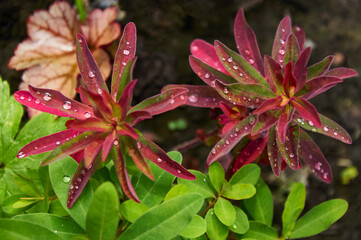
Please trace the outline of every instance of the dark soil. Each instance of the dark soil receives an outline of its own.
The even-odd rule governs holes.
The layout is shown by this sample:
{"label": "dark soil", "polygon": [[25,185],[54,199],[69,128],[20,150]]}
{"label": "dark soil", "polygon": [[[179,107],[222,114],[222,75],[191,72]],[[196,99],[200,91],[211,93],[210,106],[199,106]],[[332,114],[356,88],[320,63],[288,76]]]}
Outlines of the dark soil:
{"label": "dark soil", "polygon": [[[135,102],[158,93],[165,84],[203,84],[201,80],[194,74],[188,64],[189,46],[193,39],[200,38],[212,42],[217,39],[236,50],[233,35],[233,21],[239,7],[244,7],[248,22],[255,30],[262,54],[270,54],[274,34],[281,19],[286,15],[290,15],[294,24],[301,26],[305,30],[307,39],[312,42],[314,46],[310,64],[320,61],[328,55],[336,55],[335,66],[351,67],[361,73],[361,0],[289,0],[285,1],[275,0],[243,0],[223,1],[207,0],[179,1],[163,0],[154,1],[134,0],[130,1],[118,1],[118,7],[127,15],[119,22],[124,26],[128,21],[136,22],[138,33],[138,60],[135,71],[135,78],[139,79],[135,94]],[[271,186],[276,198],[276,209],[275,224],[280,224],[282,205],[285,195],[284,190],[292,180],[303,181],[307,186],[307,197],[306,210],[328,199],[343,198],[349,202],[349,209],[344,217],[327,231],[309,239],[336,240],[361,240],[361,196],[360,192],[361,180],[360,175],[346,185],[340,184],[340,172],[348,165],[354,165],[361,173],[361,78],[352,78],[311,101],[321,113],[336,121],[348,131],[353,139],[353,145],[347,145],[324,136],[312,135],[333,167],[334,182],[328,185],[318,180],[306,170],[295,172],[287,171],[282,177],[277,179],[272,175],[269,167],[263,167],[264,177]],[[52,0],[30,1],[2,1],[0,12],[0,74],[4,80],[8,80],[14,93],[21,80],[21,73],[7,68],[7,64],[17,44],[26,38],[26,18],[37,9],[48,8]],[[209,120],[209,110],[189,107],[170,112],[157,117],[141,127],[154,135],[159,143],[166,149],[195,137],[195,130],[199,128],[211,129],[215,124]],[[201,146],[185,153],[187,164],[196,168],[204,169],[204,162],[210,148],[205,146]],[[186,130],[170,131],[167,127],[168,122],[182,118],[186,119],[188,126]],[[94,1],[93,6],[110,1]]]}

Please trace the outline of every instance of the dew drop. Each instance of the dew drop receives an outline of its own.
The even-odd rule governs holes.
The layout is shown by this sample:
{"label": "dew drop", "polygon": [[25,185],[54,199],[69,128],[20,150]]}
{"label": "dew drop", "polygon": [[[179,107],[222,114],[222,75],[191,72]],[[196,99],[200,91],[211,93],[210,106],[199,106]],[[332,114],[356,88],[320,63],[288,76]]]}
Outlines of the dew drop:
{"label": "dew drop", "polygon": [[56,143],[55,143],[57,146],[60,145],[60,141],[56,141]]}
{"label": "dew drop", "polygon": [[237,225],[235,224],[234,224],[231,226],[235,229],[237,229]]}
{"label": "dew drop", "polygon": [[78,177],[77,180],[78,183],[81,183],[82,181],[82,179]]}
{"label": "dew drop", "polygon": [[214,149],[212,149],[211,153],[214,154],[216,154],[216,150]]}
{"label": "dew drop", "polygon": [[223,56],[222,59],[224,62],[226,60]]}
{"label": "dew drop", "polygon": [[254,64],[254,59],[250,58],[249,61],[250,64]]}
{"label": "dew drop", "polygon": [[177,171],[180,175],[181,172],[182,171],[178,169]]}
{"label": "dew drop", "polygon": [[226,87],[224,87],[223,92],[226,94],[230,93],[229,92],[228,88]]}
{"label": "dew drop", "polygon": [[87,112],[85,112],[84,115],[85,118],[90,118],[91,117],[91,113]]}
{"label": "dew drop", "polygon": [[63,105],[63,107],[66,111],[67,110],[71,109],[71,102],[69,101],[65,101]]}
{"label": "dew drop", "polygon": [[216,85],[216,83],[214,79],[212,82],[211,80],[211,87],[213,87],[213,89]]}
{"label": "dew drop", "polygon": [[51,99],[51,94],[46,92],[47,93],[44,93],[43,99],[46,101],[50,101]]}
{"label": "dew drop", "polygon": [[25,157],[25,153],[23,152],[19,152],[17,155],[18,158],[24,158]]}
{"label": "dew drop", "polygon": [[279,53],[280,55],[284,55],[285,54],[285,50],[281,49],[280,48]]}
{"label": "dew drop", "polygon": [[211,76],[210,75],[209,73],[205,73],[204,77],[207,79]]}
{"label": "dew drop", "polygon": [[69,183],[71,179],[68,175],[64,175],[62,180],[63,180],[64,183]]}
{"label": "dew drop", "polygon": [[302,121],[302,119],[301,118],[297,118],[297,120],[300,124]]}
{"label": "dew drop", "polygon": [[129,50],[125,50],[124,49],[123,54],[127,56],[128,55],[130,54]]}
{"label": "dew drop", "polygon": [[339,134],[336,132],[334,132],[334,135],[337,136]]}
{"label": "dew drop", "polygon": [[157,158],[157,162],[160,163],[162,162],[162,159],[161,158]]}
{"label": "dew drop", "polygon": [[322,163],[318,162],[314,165],[314,166],[316,170],[320,171],[319,170],[321,169]]}
{"label": "dew drop", "polygon": [[193,94],[188,97],[189,102],[190,102],[194,103],[198,101],[198,96],[195,94]]}
{"label": "dew drop", "polygon": [[126,64],[126,62],[123,61],[122,64],[124,67]]}
{"label": "dew drop", "polygon": [[39,104],[40,102],[40,100],[36,99],[35,102],[35,104]]}
{"label": "dew drop", "polygon": [[75,188],[77,191],[79,188],[79,186],[76,185]]}
{"label": "dew drop", "polygon": [[233,60],[231,56],[230,59],[229,57],[227,61],[230,62],[228,63],[233,62],[231,61]]}
{"label": "dew drop", "polygon": [[314,126],[313,122],[311,121],[308,122],[310,126]]}
{"label": "dew drop", "polygon": [[199,47],[198,49],[198,46],[192,46],[191,49],[193,51],[198,51]]}
{"label": "dew drop", "polygon": [[325,132],[328,132],[329,130],[328,126],[324,126],[323,129]]}
{"label": "dew drop", "polygon": [[27,99],[30,103],[32,100],[32,98],[30,97]]}
{"label": "dew drop", "polygon": [[249,120],[249,124],[252,125],[254,125],[256,120],[254,117],[251,117]]}
{"label": "dew drop", "polygon": [[120,141],[116,140],[112,143],[116,146],[120,143],[118,142]]}
{"label": "dew drop", "polygon": [[98,88],[97,92],[99,92],[97,93],[101,95],[102,93],[102,89]]}
{"label": "dew drop", "polygon": [[140,142],[137,142],[137,147],[139,148],[143,147],[142,146]]}
{"label": "dew drop", "polygon": [[239,76],[242,77],[243,75],[242,71],[241,73],[240,71]]}
{"label": "dew drop", "polygon": [[313,131],[311,132],[316,132],[318,130],[315,128],[310,129]]}
{"label": "dew drop", "polygon": [[239,132],[240,130],[237,126],[235,129],[236,132]]}
{"label": "dew drop", "polygon": [[180,95],[180,99],[183,100],[185,99],[185,96],[184,95]]}
{"label": "dew drop", "polygon": [[248,130],[248,126],[246,126],[245,125],[244,130]]}
{"label": "dew drop", "polygon": [[129,45],[131,43],[127,41],[126,44]]}
{"label": "dew drop", "polygon": [[234,70],[237,70],[238,68],[235,64],[233,67]]}
{"label": "dew drop", "polygon": [[282,45],[285,44],[285,40],[284,39],[280,39],[280,42]]}
{"label": "dew drop", "polygon": [[292,153],[291,152],[289,156],[291,157],[289,158],[292,158],[294,157],[294,154]]}
{"label": "dew drop", "polygon": [[79,39],[78,42],[81,43],[84,41],[81,39]]}
{"label": "dew drop", "polygon": [[225,142],[228,146],[230,144],[229,140],[226,140]]}
{"label": "dew drop", "polygon": [[24,96],[20,96],[20,99],[23,100],[26,98]]}
{"label": "dew drop", "polygon": [[325,172],[324,174],[323,172],[323,178],[326,179],[327,179],[328,175],[329,174]]}
{"label": "dew drop", "polygon": [[206,182],[206,178],[204,178],[203,181]]}
{"label": "dew drop", "polygon": [[283,28],[280,30],[283,32],[285,32],[285,29]]}
{"label": "dew drop", "polygon": [[69,186],[70,191],[71,190],[75,188],[74,187],[71,183]]}
{"label": "dew drop", "polygon": [[54,233],[58,233],[58,231],[56,230],[54,230]]}

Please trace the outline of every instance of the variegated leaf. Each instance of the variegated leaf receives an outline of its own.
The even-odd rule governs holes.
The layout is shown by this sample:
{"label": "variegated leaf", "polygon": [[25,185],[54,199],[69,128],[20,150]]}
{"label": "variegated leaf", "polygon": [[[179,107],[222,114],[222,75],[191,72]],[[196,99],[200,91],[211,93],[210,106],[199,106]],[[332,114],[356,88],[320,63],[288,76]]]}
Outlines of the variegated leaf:
{"label": "variegated leaf", "polygon": [[288,40],[289,36],[292,32],[291,20],[287,15],[287,17],[283,18],[278,27],[276,33],[273,44],[272,53],[272,58],[276,60],[280,65],[283,65],[284,60],[285,56],[287,40]]}
{"label": "variegated leaf", "polygon": [[334,59],[334,56],[328,56],[321,61],[309,67],[308,66],[307,81],[314,79],[312,78],[318,77],[324,75],[324,73],[326,73],[331,65]]}

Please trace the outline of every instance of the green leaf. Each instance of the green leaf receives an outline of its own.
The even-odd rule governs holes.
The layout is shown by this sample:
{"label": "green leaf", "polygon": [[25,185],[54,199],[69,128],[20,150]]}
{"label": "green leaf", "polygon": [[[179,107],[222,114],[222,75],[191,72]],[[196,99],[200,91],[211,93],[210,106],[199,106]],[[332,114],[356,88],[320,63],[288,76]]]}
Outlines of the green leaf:
{"label": "green leaf", "polygon": [[242,236],[242,239],[248,238],[252,238],[260,240],[277,240],[278,238],[277,232],[271,227],[259,222],[256,222],[250,221],[250,226],[248,232]]}
{"label": "green leaf", "polygon": [[200,210],[203,204],[203,198],[199,194],[191,193],[189,194],[181,195],[151,209],[133,223],[118,239],[121,240],[154,239],[161,240],[171,239],[184,230],[188,226],[191,221],[193,216]]}
{"label": "green leaf", "polygon": [[7,219],[0,219],[0,231],[2,239],[11,240],[39,240],[40,235],[42,239],[60,240],[61,238],[57,234],[47,229],[36,224],[24,221],[19,220]]}
{"label": "green leaf", "polygon": [[84,230],[79,227],[72,219],[68,218],[61,217],[46,213],[36,213],[32,214],[19,215],[15,216],[11,219],[19,220],[35,224],[45,228],[57,234],[60,238],[65,240],[70,239],[79,234],[85,234]]}
{"label": "green leaf", "polygon": [[229,226],[233,224],[235,220],[236,214],[235,210],[231,202],[223,198],[219,198],[215,204],[214,207],[214,211],[219,220],[224,224],[224,225]]}
{"label": "green leaf", "polygon": [[22,191],[25,194],[29,196],[41,196],[40,190],[37,187],[32,179],[29,179],[16,174],[14,174],[14,180],[15,182]]}
{"label": "green leaf", "polygon": [[132,223],[136,220],[146,212],[147,212],[149,208],[145,205],[142,203],[137,203],[132,200],[127,200],[121,204],[119,210],[121,215],[127,220]]}
{"label": "green leaf", "polygon": [[119,219],[119,201],[117,193],[115,188],[113,184],[109,182],[105,182],[95,191],[94,196],[89,207],[86,218],[86,230],[88,235],[92,240],[99,239],[110,240],[114,239],[115,234],[117,230]]}
{"label": "green leaf", "polygon": [[256,189],[253,185],[249,184],[241,184],[243,183],[239,184],[231,185],[223,190],[221,194],[222,196],[230,199],[237,200],[247,199],[253,197],[256,193]]}
{"label": "green leaf", "polygon": [[335,222],[343,216],[347,210],[348,206],[347,200],[339,199],[333,199],[320,204],[313,208],[297,221],[295,226],[290,236],[290,239],[302,238],[314,235],[319,233],[327,229]]}
{"label": "green leaf", "polygon": [[297,220],[297,219],[304,208],[306,195],[306,191],[304,186],[302,183],[298,183],[296,184],[295,184],[290,193],[285,203],[285,205],[282,217],[283,228],[282,235],[284,238],[288,238],[288,237],[292,230]]}
{"label": "green leaf", "polygon": [[228,230],[226,226],[221,223],[214,213],[214,211],[215,210],[211,209],[207,212],[205,219],[207,224],[207,228],[206,232],[209,239],[214,240],[224,240],[227,238],[228,234]]}
{"label": "green leaf", "polygon": [[334,57],[332,56],[328,56],[321,61],[309,67],[308,68],[307,76],[307,80],[310,80],[325,73],[329,68],[333,61]]}
{"label": "green leaf", "polygon": [[233,232],[239,234],[243,234],[247,232],[249,229],[249,223],[247,215],[239,208],[238,207],[234,207],[236,212],[236,217],[234,223],[228,228]]}
{"label": "green leaf", "polygon": [[89,184],[85,186],[80,196],[70,210],[67,207],[67,195],[70,183],[66,178],[72,177],[78,165],[76,161],[70,157],[67,157],[59,161],[53,163],[49,165],[49,172],[52,185],[55,192],[60,202],[63,207],[76,222],[85,230],[85,219],[93,194],[92,190]]}
{"label": "green leaf", "polygon": [[220,192],[222,188],[224,180],[225,180],[225,174],[224,170],[222,166],[219,162],[213,162],[209,167],[209,175],[211,182],[213,186],[216,190],[218,192]]}
{"label": "green leaf", "polygon": [[190,223],[180,234],[182,237],[191,238],[196,238],[200,236],[205,233],[207,228],[207,224],[205,220],[200,216],[199,215],[195,215],[192,219]]}
{"label": "green leaf", "polygon": [[15,214],[24,213],[25,210],[30,208],[31,206],[37,202],[39,201],[35,200],[22,200],[22,198],[26,198],[29,196],[22,194],[13,194],[4,199],[4,200],[1,205],[2,209],[5,213],[11,214]]}
{"label": "green leaf", "polygon": [[69,215],[67,211],[64,209],[59,200],[60,199],[56,199],[52,201],[51,202],[49,206],[49,213],[54,214],[52,215],[63,216],[67,216]]}
{"label": "green leaf", "polygon": [[210,198],[215,198],[216,196],[216,192],[211,183],[209,176],[197,171],[193,170],[189,170],[190,172],[196,176],[196,180],[191,181],[178,178],[178,183],[186,186],[189,192],[193,192],[201,194],[205,199]]}
{"label": "green leaf", "polygon": [[168,200],[178,196],[181,195],[188,193],[187,187],[186,186],[182,184],[178,184],[171,188],[171,189],[167,194],[164,199],[164,201],[168,201]]}
{"label": "green leaf", "polygon": [[[163,170],[151,162],[148,162],[151,169],[155,178],[154,181],[150,179],[143,174],[139,177],[138,181],[134,185],[135,191],[138,196],[140,201],[148,207],[152,207],[160,203],[164,198],[168,192],[171,188],[175,178],[176,177]],[[170,158],[179,163],[183,162],[182,161],[182,156],[179,152],[173,151],[175,152],[169,152],[168,155]]]}
{"label": "green leaf", "polygon": [[260,169],[258,165],[251,163],[253,164],[248,164],[239,169],[231,178],[229,182],[229,183],[233,185],[241,183],[245,183],[255,185],[257,182],[260,176]]}
{"label": "green leaf", "polygon": [[273,203],[272,194],[270,190],[266,184],[264,183],[262,179],[259,179],[258,183],[256,185],[256,193],[252,198],[244,200],[244,205],[247,211],[254,220],[260,222],[269,226],[272,224],[273,214]]}

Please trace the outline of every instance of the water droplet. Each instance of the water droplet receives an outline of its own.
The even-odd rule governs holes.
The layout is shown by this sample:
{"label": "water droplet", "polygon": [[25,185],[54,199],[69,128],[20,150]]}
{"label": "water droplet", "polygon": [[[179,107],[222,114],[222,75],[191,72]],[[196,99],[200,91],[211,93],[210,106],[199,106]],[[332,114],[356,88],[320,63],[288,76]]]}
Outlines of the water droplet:
{"label": "water droplet", "polygon": [[128,41],[125,43],[128,45],[131,43]]}
{"label": "water droplet", "polygon": [[180,175],[181,172],[182,171],[178,169],[177,171]]}
{"label": "water droplet", "polygon": [[75,188],[74,187],[71,183],[69,186],[70,191],[71,190]]}
{"label": "water droplet", "polygon": [[222,59],[224,62],[226,60],[223,56]]}
{"label": "water droplet", "polygon": [[235,224],[234,224],[231,226],[235,229],[237,229],[237,225]]}
{"label": "water droplet", "polygon": [[85,118],[90,118],[91,117],[91,113],[87,112],[85,112],[84,115]]}
{"label": "water droplet", "polygon": [[23,100],[26,98],[24,96],[20,96],[20,99]]}
{"label": "water droplet", "polygon": [[120,143],[118,142],[120,141],[116,140],[112,143],[116,146]]}
{"label": "water droplet", "polygon": [[337,136],[339,134],[336,132],[334,132],[334,135]]}
{"label": "water droplet", "polygon": [[240,71],[239,76],[242,77],[243,75],[242,71],[241,73]]}
{"label": "water droplet", "polygon": [[81,39],[79,39],[78,42],[81,43],[84,41]]}
{"label": "water droplet", "polygon": [[250,58],[249,61],[250,64],[254,64],[254,59]]}
{"label": "water droplet", "polygon": [[87,170],[83,169],[79,172],[82,173],[80,174],[84,176],[86,173],[86,171]]}
{"label": "water droplet", "polygon": [[204,178],[203,181],[206,182],[206,178]]}
{"label": "water droplet", "polygon": [[193,94],[188,97],[189,102],[190,102],[194,103],[198,101],[198,96],[195,94]]}
{"label": "water droplet", "polygon": [[233,67],[234,70],[237,70],[238,68],[235,64]]}
{"label": "water droplet", "polygon": [[63,178],[63,182],[66,183],[70,182],[71,178],[67,175],[66,174]]}
{"label": "water droplet", "polygon": [[224,87],[223,92],[226,94],[230,93],[229,92],[228,88],[226,87]]}
{"label": "water droplet", "polygon": [[300,124],[302,121],[302,119],[301,118],[297,118],[297,120]]}
{"label": "water droplet", "polygon": [[88,77],[91,78],[95,77],[95,71],[94,70],[90,70],[88,73]]}
{"label": "water droplet", "polygon": [[281,49],[280,48],[279,53],[280,55],[284,55],[285,54],[285,50]]}
{"label": "water droplet", "polygon": [[229,57],[227,61],[230,62],[228,63],[233,62],[231,61],[233,60],[231,56],[230,59]]}
{"label": "water droplet", "polygon": [[323,172],[323,178],[326,179],[327,179],[328,175],[329,174],[325,172],[324,174]]}
{"label": "water droplet", "polygon": [[56,141],[56,145],[60,145],[60,141]]}
{"label": "water droplet", "polygon": [[248,126],[246,126],[245,125],[244,130],[248,130]]}
{"label": "water droplet", "polygon": [[256,98],[255,101],[257,104],[261,101],[260,100],[259,98]]}
{"label": "water droplet", "polygon": [[325,132],[328,132],[329,130],[328,126],[324,126],[323,129]]}
{"label": "water droplet", "polygon": [[314,126],[313,122],[311,121],[308,122],[310,126]]}
{"label": "water droplet", "polygon": [[76,185],[75,188],[77,191],[79,188],[79,186]]}
{"label": "water droplet", "polygon": [[35,102],[35,104],[39,104],[40,102],[40,100],[36,99]]}
{"label": "water droplet", "polygon": [[30,103],[32,100],[32,98],[30,97],[27,99]]}
{"label": "water droplet", "polygon": [[66,111],[67,110],[71,109],[71,102],[69,101],[65,101],[63,105],[63,107]]}
{"label": "water droplet", "polygon": [[315,128],[310,129],[314,132],[316,132],[318,130]]}
{"label": "water droplet", "polygon": [[321,169],[322,163],[318,162],[314,165],[314,166],[316,170],[320,171],[319,170]]}
{"label": "water droplet", "polygon": [[137,142],[137,147],[139,148],[143,147],[142,146],[140,142]]}
{"label": "water droplet", "polygon": [[285,44],[285,40],[284,39],[280,39],[280,42],[282,45]]}
{"label": "water droplet", "polygon": [[58,231],[56,230],[54,230],[54,233],[58,233]]}
{"label": "water droplet", "polygon": [[205,73],[204,77],[205,75],[205,79],[206,77],[207,79],[211,76],[210,75],[209,73]]}
{"label": "water droplet", "polygon": [[24,158],[25,157],[25,153],[23,152],[19,152],[17,155],[18,158]]}
{"label": "water droplet", "polygon": [[129,55],[130,54],[129,50],[124,50],[123,53],[125,55]]}
{"label": "water droplet", "polygon": [[98,88],[97,92],[99,92],[97,93],[101,95],[102,93],[102,89]]}
{"label": "water droplet", "polygon": [[257,120],[253,117],[252,116],[249,120],[249,124],[252,125],[254,125],[256,121]]}
{"label": "water droplet", "polygon": [[46,101],[50,101],[51,99],[51,94],[46,92],[47,93],[44,93],[43,99]]}
{"label": "water droplet", "polygon": [[157,162],[160,163],[162,162],[162,159],[161,158],[157,158]]}
{"label": "water droplet", "polygon": [[292,158],[294,157],[294,154],[292,153],[291,152],[289,156]]}
{"label": "water droplet", "polygon": [[237,126],[235,129],[235,132],[239,132],[240,130]]}
{"label": "water droplet", "polygon": [[214,154],[216,154],[216,150],[214,149],[212,149],[211,153]]}
{"label": "water droplet", "polygon": [[280,30],[283,32],[285,32],[285,29],[283,28]]}
{"label": "water droplet", "polygon": [[78,177],[77,180],[78,183],[81,183],[82,181],[82,179]]}
{"label": "water droplet", "polygon": [[126,66],[126,62],[123,61],[122,64],[124,66]]}
{"label": "water droplet", "polygon": [[193,51],[198,51],[199,47],[198,49],[198,46],[192,46],[191,49]]}
{"label": "water droplet", "polygon": [[230,144],[229,140],[226,140],[225,142],[228,146]]}

